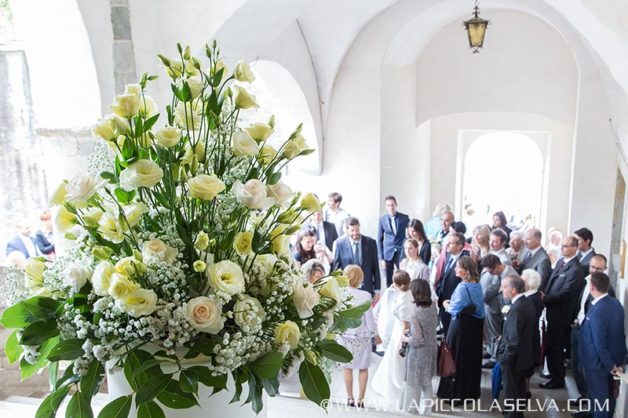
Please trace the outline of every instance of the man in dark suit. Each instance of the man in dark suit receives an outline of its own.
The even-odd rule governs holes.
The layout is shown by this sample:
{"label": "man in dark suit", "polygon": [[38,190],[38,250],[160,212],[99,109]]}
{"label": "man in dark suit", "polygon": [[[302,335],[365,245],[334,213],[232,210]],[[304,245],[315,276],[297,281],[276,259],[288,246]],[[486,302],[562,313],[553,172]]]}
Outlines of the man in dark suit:
{"label": "man in dark suit", "polygon": [[406,230],[410,221],[409,217],[405,214],[397,212],[397,202],[394,196],[389,195],[385,197],[385,202],[387,214],[381,217],[379,221],[377,242],[379,258],[382,268],[385,268],[387,286],[392,285],[392,278],[395,267],[399,269],[399,262],[404,258],[403,245],[406,238]]}
{"label": "man in dark suit", "polygon": [[585,369],[585,376],[588,383],[588,394],[593,410],[593,417],[612,417],[615,409],[615,400],[613,395],[609,392],[609,388],[613,382],[612,375],[623,372],[623,365],[627,352],[625,343],[626,339],[624,329],[624,308],[618,300],[608,296],[610,281],[606,274],[599,272],[595,272],[591,274],[589,286],[590,293],[593,297],[592,305],[587,314],[581,326],[580,345],[580,352],[582,363]]}
{"label": "man in dark suit", "polygon": [[7,255],[15,251],[22,253],[26,259],[33,257],[40,256],[41,252],[37,248],[36,242],[32,236],[31,238],[31,229],[27,220],[26,219],[22,219],[17,222],[16,226],[17,234],[7,242],[6,251]]}
{"label": "man in dark suit", "polygon": [[318,241],[324,244],[329,250],[333,250],[333,245],[338,237],[338,233],[334,224],[330,222],[323,221],[323,215],[320,211],[318,212],[314,212],[309,219],[308,225],[310,225],[317,233]]}
{"label": "man in dark suit", "polygon": [[535,321],[535,309],[533,303],[523,294],[525,290],[525,283],[516,273],[505,276],[501,283],[501,290],[504,300],[510,303],[510,308],[504,320],[502,332],[497,351],[497,357],[502,369],[502,379],[504,391],[504,398],[509,409],[504,416],[508,417],[522,417],[526,406],[526,385],[525,381],[528,371],[534,366],[533,349],[533,334],[536,330]]}
{"label": "man in dark suit", "polygon": [[448,239],[447,252],[447,257],[443,268],[440,277],[436,277],[435,284],[435,293],[438,298],[439,314],[440,320],[443,326],[444,335],[446,335],[451,321],[451,315],[444,309],[443,302],[450,299],[456,287],[460,283],[461,279],[456,276],[455,271],[455,266],[458,259],[464,255],[468,255],[463,249],[465,242],[465,236],[459,233],[451,233]]}
{"label": "man in dark suit", "polygon": [[378,297],[380,288],[380,275],[378,263],[377,245],[374,239],[361,234],[359,220],[353,216],[346,219],[346,228],[347,234],[343,236],[336,241],[334,258],[334,269],[342,269],[351,264],[359,265],[362,269],[364,274],[364,278],[361,289],[368,291],[373,295],[377,293],[376,299]]}
{"label": "man in dark suit", "polygon": [[590,245],[592,244],[593,236],[592,232],[587,228],[580,228],[573,233],[577,237],[579,245],[578,248],[577,257],[580,263],[584,274],[586,277],[589,273],[589,266],[591,258],[596,254],[595,249]]}
{"label": "man in dark suit", "polygon": [[561,247],[562,257],[557,263],[543,292],[543,302],[546,308],[546,316],[548,324],[546,335],[546,353],[549,372],[551,376],[551,380],[539,386],[548,389],[564,388],[565,367],[563,361],[563,353],[564,341],[575,315],[579,296],[585,284],[582,270],[576,256],[578,241],[576,237],[572,235],[564,238]]}
{"label": "man in dark suit", "polygon": [[526,230],[524,239],[526,247],[529,251],[523,260],[521,266],[521,270],[530,269],[536,270],[541,277],[541,284],[540,289],[543,289],[549,279],[552,270],[551,266],[551,262],[547,253],[541,245],[542,234],[540,230],[535,228]]}

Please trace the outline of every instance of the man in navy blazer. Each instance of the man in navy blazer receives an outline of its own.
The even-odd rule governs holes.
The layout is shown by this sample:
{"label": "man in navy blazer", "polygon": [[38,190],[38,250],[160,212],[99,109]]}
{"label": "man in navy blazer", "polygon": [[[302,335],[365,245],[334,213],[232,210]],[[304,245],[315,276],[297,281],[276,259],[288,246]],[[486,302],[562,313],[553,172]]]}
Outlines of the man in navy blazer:
{"label": "man in navy blazer", "polygon": [[359,265],[363,269],[364,277],[361,289],[368,291],[373,295],[380,292],[380,273],[378,263],[377,245],[374,239],[361,234],[359,220],[355,217],[350,216],[346,221],[346,235],[336,240],[335,244],[334,263],[334,269],[342,269],[351,264]]}
{"label": "man in navy blazer", "polygon": [[580,330],[580,354],[588,386],[588,396],[591,401],[593,417],[612,417],[615,409],[615,399],[609,388],[613,382],[612,375],[623,372],[623,365],[627,352],[625,341],[624,322],[624,310],[620,302],[616,299],[608,296],[610,281],[607,275],[601,272],[593,272],[589,281],[589,290],[594,299],[591,306],[586,315]]}
{"label": "man in navy blazer", "polygon": [[15,251],[21,252],[25,257],[27,259],[31,257],[35,257],[41,255],[41,254],[37,248],[36,242],[30,234],[31,230],[27,220],[19,220],[16,226],[17,234],[7,242],[6,251],[7,255]]}
{"label": "man in navy blazer", "polygon": [[381,217],[379,221],[377,242],[378,248],[378,252],[381,265],[386,271],[386,280],[387,286],[392,285],[392,278],[395,267],[399,268],[399,262],[404,258],[403,245],[406,238],[406,230],[410,221],[409,217],[405,214],[397,212],[397,202],[394,196],[390,195],[385,197],[385,202],[387,214]]}
{"label": "man in navy blazer", "polygon": [[440,276],[436,276],[434,285],[436,295],[438,298],[439,316],[443,329],[444,335],[448,335],[447,334],[451,320],[451,315],[446,310],[444,306],[445,301],[450,300],[456,287],[460,283],[461,279],[456,276],[455,269],[456,264],[459,258],[469,254],[464,250],[465,238],[463,234],[457,233],[452,233],[448,239],[446,259]]}

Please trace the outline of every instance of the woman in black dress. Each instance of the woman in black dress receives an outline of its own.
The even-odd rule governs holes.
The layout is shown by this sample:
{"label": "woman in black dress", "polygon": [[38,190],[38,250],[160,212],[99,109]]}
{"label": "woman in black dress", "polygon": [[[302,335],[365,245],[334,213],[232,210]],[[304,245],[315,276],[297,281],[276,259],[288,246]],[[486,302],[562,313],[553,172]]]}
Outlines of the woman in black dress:
{"label": "woman in black dress", "polygon": [[408,225],[407,230],[407,234],[408,238],[412,238],[416,240],[419,244],[419,256],[426,265],[430,266],[431,256],[431,244],[427,238],[423,225],[421,221],[417,219],[412,219]]}
{"label": "woman in black dress", "polygon": [[456,365],[456,372],[453,376],[441,378],[437,394],[439,398],[445,399],[457,404],[462,402],[466,399],[479,399],[481,382],[484,308],[482,289],[478,279],[478,271],[476,263],[468,256],[463,256],[456,262],[456,276],[462,279],[454,291],[450,300],[442,303],[446,310],[453,316],[446,338]]}

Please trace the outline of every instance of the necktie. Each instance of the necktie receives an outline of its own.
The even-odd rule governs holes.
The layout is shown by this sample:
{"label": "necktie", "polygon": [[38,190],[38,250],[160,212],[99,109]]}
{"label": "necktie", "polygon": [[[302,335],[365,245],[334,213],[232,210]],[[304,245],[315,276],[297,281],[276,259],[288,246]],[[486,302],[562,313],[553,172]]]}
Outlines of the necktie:
{"label": "necktie", "polygon": [[353,242],[353,260],[354,264],[360,265],[361,264],[360,262],[359,251],[358,242]]}
{"label": "necktie", "polygon": [[591,294],[589,294],[586,300],[584,308],[585,314],[586,315],[591,307],[592,305],[593,298]]}
{"label": "necktie", "polygon": [[451,256],[448,262],[444,271],[445,276],[450,270],[453,264],[454,258],[455,257]]}
{"label": "necktie", "polygon": [[578,261],[579,261],[581,260],[583,255],[582,252],[578,252],[577,257]]}
{"label": "necktie", "polygon": [[394,235],[396,235],[397,232],[395,216],[392,216],[388,219],[390,219],[391,227],[393,234]]}
{"label": "necktie", "polygon": [[522,265],[524,265],[525,266],[529,261],[531,257],[531,253],[532,252],[528,251],[522,263]]}

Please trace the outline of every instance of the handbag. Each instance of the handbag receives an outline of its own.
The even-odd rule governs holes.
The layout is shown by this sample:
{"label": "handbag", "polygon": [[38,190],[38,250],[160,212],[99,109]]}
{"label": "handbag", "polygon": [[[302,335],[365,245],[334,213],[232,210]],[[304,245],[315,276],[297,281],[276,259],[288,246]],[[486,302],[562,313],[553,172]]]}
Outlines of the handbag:
{"label": "handbag", "polygon": [[447,343],[443,339],[438,350],[437,369],[437,375],[441,377],[449,377],[453,376],[456,372],[456,366],[450,349]]}
{"label": "handbag", "polygon": [[[471,303],[471,305],[469,305],[465,306],[459,314],[459,316],[467,315],[471,315],[475,313],[476,312],[476,308],[475,304]],[[473,301],[472,300],[469,289],[465,285],[465,288],[469,296],[469,300]]]}

